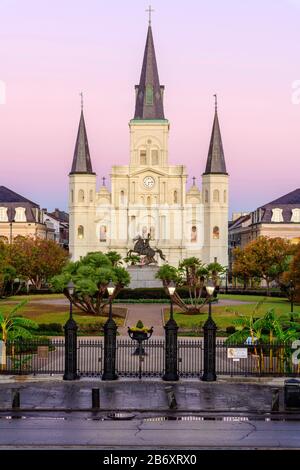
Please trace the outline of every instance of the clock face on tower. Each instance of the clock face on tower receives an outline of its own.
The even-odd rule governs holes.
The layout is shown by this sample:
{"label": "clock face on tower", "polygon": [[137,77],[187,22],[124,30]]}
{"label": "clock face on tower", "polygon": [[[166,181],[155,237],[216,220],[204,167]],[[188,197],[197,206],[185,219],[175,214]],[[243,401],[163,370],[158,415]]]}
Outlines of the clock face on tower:
{"label": "clock face on tower", "polygon": [[154,178],[151,176],[146,176],[143,181],[144,186],[148,189],[150,189],[154,186],[155,182]]}

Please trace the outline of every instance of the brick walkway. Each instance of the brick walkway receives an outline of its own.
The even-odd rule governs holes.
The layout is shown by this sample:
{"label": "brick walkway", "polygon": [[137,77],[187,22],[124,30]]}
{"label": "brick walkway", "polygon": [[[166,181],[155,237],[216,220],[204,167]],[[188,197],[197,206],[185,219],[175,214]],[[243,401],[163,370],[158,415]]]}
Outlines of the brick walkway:
{"label": "brick walkway", "polygon": [[128,311],[127,317],[125,321],[124,327],[118,329],[120,335],[128,337],[127,330],[128,326],[135,326],[139,319],[141,320],[145,326],[154,328],[153,337],[160,336],[164,336],[164,333],[162,317],[162,308],[166,306],[166,304],[126,304]]}

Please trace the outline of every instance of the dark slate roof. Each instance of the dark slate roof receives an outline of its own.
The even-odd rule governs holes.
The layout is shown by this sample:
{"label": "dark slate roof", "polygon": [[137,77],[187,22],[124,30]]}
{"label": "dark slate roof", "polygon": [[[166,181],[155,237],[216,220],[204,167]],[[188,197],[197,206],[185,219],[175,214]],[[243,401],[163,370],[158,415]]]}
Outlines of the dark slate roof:
{"label": "dark slate roof", "polygon": [[47,214],[55,219],[60,222],[63,222],[68,223],[69,221],[69,214],[64,211],[58,210],[60,209],[55,209],[55,211],[51,212],[47,212]]}
{"label": "dark slate roof", "polygon": [[[139,84],[136,88],[136,102],[134,119],[164,119],[163,98],[162,93],[163,89],[160,85],[157,65],[154,45],[151,25],[149,25],[148,30],[141,74]],[[152,103],[147,104],[146,97],[146,91],[149,87],[150,92],[152,89],[153,95],[153,99]]]}
{"label": "dark slate roof", "polygon": [[283,223],[291,223],[292,211],[295,208],[300,208],[300,188],[297,189],[285,195],[259,207],[258,210],[260,213],[259,221],[263,223],[275,223],[272,220],[273,209],[278,208],[282,208],[282,213]]}
{"label": "dark slate roof", "polygon": [[297,204],[295,205],[300,205],[300,187],[295,190],[290,192],[285,195],[266,204],[263,207],[267,205],[274,205],[272,206],[279,205],[291,205]]}
{"label": "dark slate roof", "polygon": [[227,174],[224,154],[222,141],[219,123],[217,110],[216,108],[214,119],[211,137],[209,149],[206,166],[204,174]]}
{"label": "dark slate roof", "polygon": [[87,135],[84,118],[83,111],[81,113],[78,131],[76,143],[74,153],[72,167],[70,174],[78,173],[82,173],[93,174]]}
{"label": "dark slate roof", "polygon": [[39,208],[39,205],[33,202],[18,194],[4,186],[0,186],[0,204],[3,203],[24,203],[29,204],[34,207]]}

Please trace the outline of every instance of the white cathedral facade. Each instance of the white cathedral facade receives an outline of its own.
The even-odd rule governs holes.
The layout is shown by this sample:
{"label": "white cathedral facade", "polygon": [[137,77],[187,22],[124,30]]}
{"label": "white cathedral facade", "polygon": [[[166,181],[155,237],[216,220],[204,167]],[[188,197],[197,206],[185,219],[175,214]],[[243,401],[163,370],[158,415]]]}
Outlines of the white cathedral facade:
{"label": "white cathedral facade", "polygon": [[[187,173],[184,165],[173,165],[169,163],[168,142],[170,124],[164,114],[164,87],[160,85],[151,26],[149,25],[140,80],[140,84],[135,87],[136,101],[134,118],[129,122],[130,134],[130,146],[129,165],[112,165],[110,190],[104,183],[97,191],[96,174],[93,172],[84,117],[82,109],[72,166],[69,176],[70,252],[73,260],[77,260],[89,252],[98,251],[106,252],[114,250],[125,256],[134,246],[133,239],[139,234],[145,239],[150,237],[150,247],[161,249],[170,264],[177,266],[179,261],[186,257],[195,256],[208,263],[216,261],[227,267],[228,262],[228,180],[217,111],[216,107],[208,155],[202,176],[202,188],[197,187],[195,183],[187,191]],[[158,257],[158,264],[165,262]]]}

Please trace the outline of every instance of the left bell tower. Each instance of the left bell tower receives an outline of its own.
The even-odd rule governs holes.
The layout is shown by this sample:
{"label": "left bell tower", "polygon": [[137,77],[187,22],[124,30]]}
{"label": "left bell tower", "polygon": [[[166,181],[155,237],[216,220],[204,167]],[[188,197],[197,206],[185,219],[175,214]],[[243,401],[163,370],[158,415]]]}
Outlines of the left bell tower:
{"label": "left bell tower", "polygon": [[69,249],[72,261],[78,260],[88,252],[93,250],[96,245],[95,211],[96,191],[96,174],[93,173],[83,110],[83,100],[81,103],[81,112],[76,142],[71,171],[69,174],[69,223],[70,227],[69,231],[70,235],[69,245]]}

